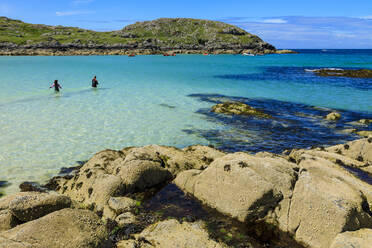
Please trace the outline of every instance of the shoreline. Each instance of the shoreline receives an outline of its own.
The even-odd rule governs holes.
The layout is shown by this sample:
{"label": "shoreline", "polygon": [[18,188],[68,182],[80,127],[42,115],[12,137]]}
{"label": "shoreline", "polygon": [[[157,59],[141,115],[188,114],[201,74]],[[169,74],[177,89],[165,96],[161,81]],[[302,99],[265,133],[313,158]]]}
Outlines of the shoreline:
{"label": "shoreline", "polygon": [[10,49],[0,50],[0,56],[73,56],[108,55],[119,55],[126,56],[134,54],[135,55],[165,55],[170,56],[171,54],[180,55],[198,54],[201,55],[242,55],[246,54],[257,55],[280,54],[297,54],[299,53],[291,50],[277,50],[273,51],[271,50],[257,51],[248,49],[242,50],[243,49],[235,50],[225,49],[209,51],[210,50],[176,50],[178,49],[170,50],[155,50],[147,49],[149,50],[136,49],[132,50],[114,49],[72,49],[68,50],[48,49],[27,49],[21,48],[19,49]]}
{"label": "shoreline", "polygon": [[[29,235],[40,243],[48,246],[55,240],[68,246],[68,234],[60,229],[72,229],[82,224],[68,221],[72,214],[101,226],[101,230],[87,228],[91,233],[82,242],[87,242],[91,237],[98,238],[91,247],[133,247],[145,245],[144,240],[155,240],[159,245],[142,247],[173,247],[181,244],[193,236],[196,240],[194,245],[208,244],[204,247],[232,247],[243,244],[262,248],[265,244],[295,247],[318,247],[314,240],[321,240],[321,247],[327,247],[342,240],[346,242],[356,242],[347,236],[350,230],[352,235],[369,235],[372,230],[367,228],[372,222],[372,215],[369,210],[372,206],[372,158],[369,152],[372,148],[372,136],[333,146],[308,149],[295,149],[279,154],[264,152],[250,154],[241,152],[225,153],[208,146],[194,145],[182,149],[166,146],[151,145],[140,147],[127,147],[120,150],[104,150],[97,153],[83,165],[66,171],[62,174],[53,178],[45,185],[26,183],[22,186],[22,192],[0,198],[0,219],[5,220],[0,227],[0,247],[13,247],[15,241],[19,243],[28,242]],[[39,230],[39,225],[47,226],[49,231],[46,235],[38,236],[32,230]],[[355,220],[348,217],[352,212],[360,221],[357,227],[349,228]],[[290,228],[298,219],[306,228]],[[168,240],[164,234],[181,238]],[[56,217],[61,225],[53,226]],[[328,223],[333,223],[332,228],[323,222],[326,218]],[[316,188],[316,191],[307,191],[307,187]],[[23,232],[14,241],[13,235]],[[369,242],[361,237],[358,242]],[[334,203],[341,199],[343,203]],[[341,209],[336,204],[343,204]]]}

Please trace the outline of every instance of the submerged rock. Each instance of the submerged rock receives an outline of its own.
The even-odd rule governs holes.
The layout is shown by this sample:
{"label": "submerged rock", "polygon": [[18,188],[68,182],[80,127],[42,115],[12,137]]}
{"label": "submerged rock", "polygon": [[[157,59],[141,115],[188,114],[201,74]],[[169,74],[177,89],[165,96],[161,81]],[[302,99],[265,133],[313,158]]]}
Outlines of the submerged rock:
{"label": "submerged rock", "polygon": [[361,69],[357,70],[353,69],[348,70],[344,69],[326,68],[325,69],[321,69],[315,70],[316,75],[320,76],[324,76],[343,77],[362,78],[372,78],[372,70],[368,69]]}
{"label": "submerged rock", "polygon": [[212,107],[212,111],[216,113],[219,113],[233,115],[244,115],[253,116],[261,118],[271,118],[273,117],[269,115],[246,104],[241,102],[225,102],[216,105]]}
{"label": "submerged rock", "polygon": [[360,123],[364,125],[368,125],[372,123],[372,119],[362,119],[358,120],[358,123]]}
{"label": "submerged rock", "polygon": [[0,248],[19,248],[23,247],[42,248],[46,247],[67,248],[81,248],[85,247],[94,248],[99,248],[112,247],[111,244],[106,241],[108,234],[105,227],[97,215],[92,212],[87,210],[65,209],[51,213],[41,218],[18,226],[10,230],[6,231],[0,233]]}
{"label": "submerged rock", "polygon": [[336,112],[332,112],[328,114],[325,118],[328,120],[335,121],[340,119],[341,118],[341,114]]}

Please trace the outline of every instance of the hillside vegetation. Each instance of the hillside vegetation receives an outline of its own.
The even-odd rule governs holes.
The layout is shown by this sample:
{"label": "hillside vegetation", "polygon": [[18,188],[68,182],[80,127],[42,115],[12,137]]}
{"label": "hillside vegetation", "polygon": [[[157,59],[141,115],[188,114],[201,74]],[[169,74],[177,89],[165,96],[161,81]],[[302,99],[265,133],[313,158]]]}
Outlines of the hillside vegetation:
{"label": "hillside vegetation", "polygon": [[72,27],[54,26],[35,24],[30,24],[0,16],[0,49],[3,51],[21,50],[23,51],[35,49],[52,49],[59,51],[78,50],[91,49],[124,51],[126,52],[133,51],[139,53],[158,53],[166,51],[177,50],[181,53],[206,51],[220,53],[236,53],[241,52],[245,49],[251,49],[253,53],[263,53],[276,50],[273,46],[263,41],[257,36],[251,34],[235,26],[220,22],[204,20],[183,18],[163,18],[152,21],[138,22],[134,24],[127,26],[121,30],[108,32],[99,32]]}

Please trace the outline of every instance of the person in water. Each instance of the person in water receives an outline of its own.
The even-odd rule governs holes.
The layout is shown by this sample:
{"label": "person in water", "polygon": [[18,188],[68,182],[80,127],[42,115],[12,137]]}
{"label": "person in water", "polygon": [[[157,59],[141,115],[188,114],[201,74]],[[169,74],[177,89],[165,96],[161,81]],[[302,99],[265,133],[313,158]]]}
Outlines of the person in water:
{"label": "person in water", "polygon": [[58,80],[53,81],[55,82],[48,88],[53,88],[54,86],[55,91],[58,92],[60,91],[58,90],[62,88],[60,84],[59,85]]}
{"label": "person in water", "polygon": [[94,76],[94,78],[92,80],[92,86],[93,88],[97,88],[98,84],[99,84],[97,78],[96,80],[96,76]]}

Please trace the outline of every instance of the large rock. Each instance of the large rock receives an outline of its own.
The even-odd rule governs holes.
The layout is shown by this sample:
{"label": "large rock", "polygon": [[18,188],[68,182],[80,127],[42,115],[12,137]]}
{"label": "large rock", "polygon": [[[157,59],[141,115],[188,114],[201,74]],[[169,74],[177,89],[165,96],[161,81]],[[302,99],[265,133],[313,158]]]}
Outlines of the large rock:
{"label": "large rock", "polygon": [[57,211],[38,219],[18,226],[10,230],[0,233],[0,248],[44,248],[48,247],[61,248],[97,248],[112,247],[106,240],[108,238],[108,234],[103,224],[98,217],[93,212],[86,210],[62,209],[64,210]]}
{"label": "large rock", "polygon": [[372,245],[372,229],[362,229],[357,231],[351,232],[345,232],[338,235],[336,237],[332,243],[333,244],[329,247],[332,248],[370,248]]}
{"label": "large rock", "polygon": [[69,197],[56,194],[29,192],[29,194],[17,197],[10,202],[9,207],[10,212],[20,220],[24,222],[30,221],[41,217],[52,212],[56,211],[61,209],[70,207],[71,201]]}
{"label": "large rock", "polygon": [[327,120],[334,121],[339,120],[341,118],[341,114],[336,112],[332,112],[330,113],[325,117]]}
{"label": "large rock", "polygon": [[272,118],[271,116],[246,104],[241,102],[225,102],[212,106],[212,111],[217,113],[239,115],[244,115],[253,116],[261,118]]}
{"label": "large rock", "polygon": [[207,248],[219,248],[226,247],[210,239],[208,234],[205,230],[202,222],[188,223],[186,222],[180,223],[176,220],[172,219],[161,222],[152,225],[148,227],[140,234],[135,236],[137,240],[122,241],[118,243],[117,246],[119,248],[142,247],[147,248],[172,248],[176,247],[181,248],[200,247]]}
{"label": "large rock", "polygon": [[209,147],[194,146],[183,150],[171,147],[153,145],[142,147],[132,147],[126,148],[121,151],[107,150],[100,152],[95,155],[77,171],[73,177],[56,177],[50,185],[57,185],[56,190],[61,193],[67,195],[84,206],[99,211],[104,211],[106,216],[111,218],[115,218],[113,212],[107,207],[110,197],[124,196],[127,192],[138,192],[161,184],[171,179],[181,171],[194,168],[201,169],[208,167],[211,162],[216,158],[225,154]]}
{"label": "large rock", "polygon": [[305,243],[311,247],[320,248],[325,248],[330,246],[334,238],[340,233],[346,231],[353,231],[362,228],[372,226],[372,216],[370,211],[372,204],[372,186],[359,180],[338,165],[324,158],[305,153],[296,156],[300,171],[299,178],[295,186],[290,206],[288,229],[298,242]]}
{"label": "large rock", "polygon": [[288,211],[289,203],[289,199],[291,196],[291,189],[295,181],[296,176],[291,164],[283,159],[254,157],[245,153],[236,153],[234,154],[229,154],[216,160],[204,171],[191,170],[180,173],[174,181],[178,186],[213,208],[232,217],[244,222],[251,222],[259,219],[265,217],[268,212],[271,211],[283,200],[283,211]]}

